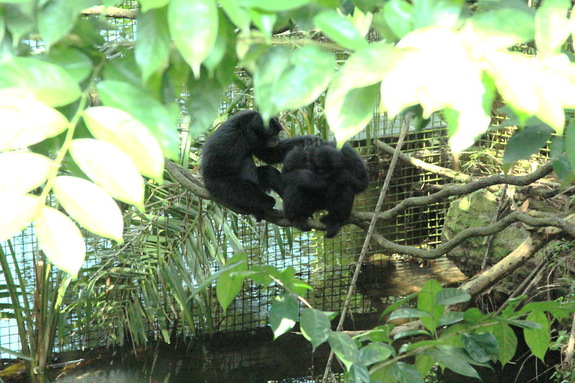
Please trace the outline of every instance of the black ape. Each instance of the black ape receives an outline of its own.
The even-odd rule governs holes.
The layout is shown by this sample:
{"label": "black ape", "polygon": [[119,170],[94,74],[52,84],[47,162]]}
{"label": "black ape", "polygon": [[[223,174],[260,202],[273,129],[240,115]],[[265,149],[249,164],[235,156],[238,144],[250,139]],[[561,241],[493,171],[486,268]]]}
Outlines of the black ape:
{"label": "black ape", "polygon": [[245,110],[237,113],[221,125],[208,139],[204,145],[201,164],[203,179],[206,189],[215,197],[224,203],[240,209],[249,214],[254,214],[257,219],[261,219],[265,211],[273,209],[275,202],[274,198],[265,193],[273,190],[282,195],[285,188],[280,172],[272,166],[258,166],[254,163],[253,156],[269,164],[282,162],[289,151],[296,146],[302,146],[306,143],[322,141],[319,137],[311,136],[301,136],[279,141],[279,134],[282,128],[278,120],[274,117],[266,128],[259,113],[249,110]]}
{"label": "black ape", "polygon": [[319,210],[327,210],[328,214],[322,217],[321,221],[326,225],[326,238],[334,237],[339,231],[345,221],[349,218],[353,205],[355,194],[362,192],[367,188],[369,180],[365,164],[349,144],[344,145],[341,151],[337,150],[334,142],[326,142],[321,145],[310,145],[294,148],[286,157],[284,162],[282,176],[286,185],[283,197],[285,215],[295,227],[305,231],[311,230],[306,220]]}

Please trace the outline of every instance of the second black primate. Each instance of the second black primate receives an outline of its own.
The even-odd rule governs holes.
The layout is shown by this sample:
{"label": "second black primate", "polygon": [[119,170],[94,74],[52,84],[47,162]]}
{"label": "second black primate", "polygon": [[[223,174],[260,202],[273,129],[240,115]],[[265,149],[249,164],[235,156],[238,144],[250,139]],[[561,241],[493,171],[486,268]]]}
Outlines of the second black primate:
{"label": "second black primate", "polygon": [[259,113],[251,110],[245,110],[237,113],[223,123],[207,140],[203,149],[201,167],[204,184],[206,188],[212,195],[225,204],[238,208],[249,214],[253,214],[258,220],[262,218],[265,212],[273,209],[275,202],[274,198],[265,193],[274,190],[281,196],[284,192],[285,186],[279,170],[270,165],[256,166],[253,156],[269,164],[281,163],[291,149],[298,146],[311,145],[315,142],[321,142],[320,137],[310,136],[300,136],[283,140],[279,140],[279,134],[282,129],[281,125],[277,119],[273,118],[266,127]]}
{"label": "second black primate", "polygon": [[317,211],[326,210],[327,214],[320,219],[326,226],[326,238],[334,237],[339,231],[344,223],[350,216],[356,194],[362,192],[367,188],[369,180],[368,174],[365,164],[349,144],[345,144],[341,150],[336,149],[335,142],[325,142],[320,145],[314,144],[295,148],[289,152],[284,161],[282,175],[286,187],[283,194],[284,210],[285,215],[295,227],[305,231],[311,230],[307,220]]}

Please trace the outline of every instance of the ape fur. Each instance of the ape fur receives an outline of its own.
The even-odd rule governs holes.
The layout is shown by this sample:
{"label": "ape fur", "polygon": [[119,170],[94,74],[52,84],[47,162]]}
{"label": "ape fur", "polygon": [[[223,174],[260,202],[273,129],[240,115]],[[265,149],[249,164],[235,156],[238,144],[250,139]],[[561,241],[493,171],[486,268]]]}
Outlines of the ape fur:
{"label": "ape fur", "polygon": [[207,190],[217,199],[223,203],[242,210],[248,214],[253,214],[258,220],[262,218],[265,212],[273,209],[275,202],[274,198],[265,193],[274,190],[281,196],[284,192],[285,186],[279,170],[269,165],[257,167],[253,159],[253,156],[269,164],[281,163],[289,151],[295,147],[304,145],[308,143],[321,141],[320,137],[310,136],[301,136],[279,141],[279,137],[282,127],[276,118],[272,119],[266,127],[259,113],[251,110],[245,110],[237,113],[221,125],[207,140],[203,149],[201,167],[204,184]]}
{"label": "ape fur", "polygon": [[335,148],[335,142],[326,142],[320,145],[309,145],[295,148],[286,156],[283,166],[282,176],[286,186],[283,196],[285,215],[295,227],[305,231],[311,230],[307,221],[316,211],[326,210],[327,214],[320,219],[326,226],[326,238],[334,237],[339,231],[345,221],[349,218],[353,205],[355,194],[362,192],[367,188],[369,180],[365,164],[349,144],[344,145],[341,151]]}

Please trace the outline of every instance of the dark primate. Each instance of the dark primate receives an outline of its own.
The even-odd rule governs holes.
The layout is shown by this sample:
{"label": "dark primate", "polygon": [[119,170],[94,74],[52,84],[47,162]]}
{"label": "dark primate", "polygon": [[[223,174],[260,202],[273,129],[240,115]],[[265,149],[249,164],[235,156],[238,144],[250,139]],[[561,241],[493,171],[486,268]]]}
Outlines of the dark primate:
{"label": "dark primate", "polygon": [[274,190],[281,196],[285,188],[280,171],[270,165],[256,166],[253,156],[269,164],[281,163],[289,151],[297,146],[310,145],[314,142],[321,142],[320,137],[310,136],[302,136],[280,140],[279,135],[282,127],[277,118],[273,118],[266,127],[259,113],[251,110],[245,110],[237,113],[221,125],[207,140],[203,149],[201,166],[203,179],[206,189],[216,198],[224,203],[240,209],[249,214],[253,214],[258,220],[262,218],[265,211],[273,209],[275,202],[274,198],[265,193]]}
{"label": "dark primate", "polygon": [[325,238],[332,238],[338,233],[345,221],[349,218],[353,205],[355,194],[362,192],[367,188],[369,180],[365,164],[349,144],[344,145],[341,151],[335,148],[335,142],[326,142],[320,145],[307,145],[303,147],[297,147],[290,151],[284,160],[282,176],[286,186],[283,196],[285,215],[294,226],[304,231],[310,230],[307,220],[317,211],[326,210],[327,214],[320,219],[326,226]]}

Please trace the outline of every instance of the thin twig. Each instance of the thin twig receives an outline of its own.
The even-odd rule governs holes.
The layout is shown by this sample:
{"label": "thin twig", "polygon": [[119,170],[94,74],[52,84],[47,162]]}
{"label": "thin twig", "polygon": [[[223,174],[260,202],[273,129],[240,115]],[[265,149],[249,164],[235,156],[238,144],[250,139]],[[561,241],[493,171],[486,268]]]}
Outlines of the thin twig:
{"label": "thin twig", "polygon": [[[390,165],[378,200],[366,235],[348,291],[336,331],[341,331],[355,288],[361,269],[365,257],[378,219],[377,218],[378,214],[381,210],[399,155],[405,137],[408,131],[412,116],[410,112],[406,117]],[[330,352],[322,380],[327,383],[327,378],[331,371],[331,367],[334,354],[332,350]]]}

